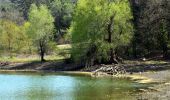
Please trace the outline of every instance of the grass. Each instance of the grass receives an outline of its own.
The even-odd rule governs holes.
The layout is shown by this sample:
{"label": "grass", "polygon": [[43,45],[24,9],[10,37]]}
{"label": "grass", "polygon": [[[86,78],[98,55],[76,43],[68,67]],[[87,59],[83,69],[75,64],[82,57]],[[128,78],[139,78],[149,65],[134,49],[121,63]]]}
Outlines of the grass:
{"label": "grass", "polygon": [[62,45],[61,45],[56,46],[60,49],[71,49],[71,45],[69,44],[64,44]]}
{"label": "grass", "polygon": [[[71,46],[70,44],[64,44],[62,45],[58,45],[56,51],[55,49],[55,54],[51,55],[44,56],[46,57],[44,58],[48,61],[55,61],[65,59],[69,57],[70,56],[70,52]],[[15,62],[20,63],[29,62],[33,62],[40,61],[40,57],[37,55],[22,55],[24,54],[16,56],[15,56],[11,58],[6,56],[0,56],[0,62]],[[123,61],[127,64],[164,64],[168,62],[161,60],[157,60],[143,61],[139,61],[131,60],[133,61],[127,60],[125,61]]]}
{"label": "grass", "polygon": [[0,62],[13,62],[11,63],[18,62],[18,63],[21,62],[19,63],[25,62],[29,62],[38,61],[38,59],[36,58],[29,58],[31,57],[28,58],[24,57],[26,58],[13,57],[12,58],[6,57],[0,57]]}
{"label": "grass", "polygon": [[[35,62],[40,61],[40,57],[37,55],[38,56],[33,55],[35,56],[31,55],[27,57],[11,57],[13,58],[5,57],[0,57],[0,62],[5,62],[18,63],[31,62]],[[51,55],[47,55],[46,57],[45,55],[45,59],[48,61],[52,61],[64,59],[64,57],[58,55],[58,56]]]}
{"label": "grass", "polygon": [[[16,56],[15,56],[11,58],[12,57],[5,56],[1,56],[0,58],[0,62],[8,62],[17,63],[32,62],[40,61],[40,57],[37,55],[22,55],[24,54]],[[58,47],[58,50],[55,51],[59,51],[55,54],[51,55],[47,55],[45,56],[45,60],[50,61],[55,61],[59,60],[64,59],[67,57],[68,57],[68,53],[71,48],[71,45],[70,44],[66,44],[64,45],[60,45],[56,46]]]}

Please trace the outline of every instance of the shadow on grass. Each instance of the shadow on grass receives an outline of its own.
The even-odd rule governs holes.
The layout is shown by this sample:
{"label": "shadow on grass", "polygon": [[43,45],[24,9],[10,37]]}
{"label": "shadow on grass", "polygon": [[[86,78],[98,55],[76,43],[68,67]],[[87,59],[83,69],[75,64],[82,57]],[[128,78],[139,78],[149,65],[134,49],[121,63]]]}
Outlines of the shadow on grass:
{"label": "shadow on grass", "polygon": [[[76,64],[72,63],[67,63],[66,64],[65,59],[61,59],[57,60],[49,60],[45,62],[36,61],[20,63],[13,63],[8,65],[2,66],[0,66],[0,69],[5,70],[32,70],[49,71],[75,71],[79,70],[83,68],[83,65]],[[122,66],[124,66],[127,72],[139,72],[154,71],[169,70],[170,68],[170,62],[166,62],[166,63],[147,64],[142,63],[138,64],[127,64],[129,63],[125,64],[122,64]],[[92,65],[91,67],[93,67]]]}
{"label": "shadow on grass", "polygon": [[123,65],[125,68],[127,72],[141,72],[152,71],[156,71],[169,70],[170,68],[170,62],[166,62],[168,63],[158,64],[138,64],[130,65],[126,64],[128,65]]}
{"label": "shadow on grass", "polygon": [[49,60],[45,62],[35,61],[27,63],[17,64],[15,66],[15,64],[12,66],[2,68],[5,70],[38,70],[42,71],[40,70],[45,71],[73,71],[78,70],[82,68],[80,65],[78,65],[71,63],[65,63],[65,60]]}

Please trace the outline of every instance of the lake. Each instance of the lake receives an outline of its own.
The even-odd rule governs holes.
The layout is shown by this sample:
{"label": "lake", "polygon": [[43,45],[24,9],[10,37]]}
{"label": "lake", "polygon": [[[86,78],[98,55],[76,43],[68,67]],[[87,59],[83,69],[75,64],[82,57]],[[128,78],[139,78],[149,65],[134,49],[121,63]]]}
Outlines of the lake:
{"label": "lake", "polygon": [[136,100],[135,96],[138,92],[137,91],[142,88],[146,88],[146,85],[133,82],[129,80],[125,79],[105,78],[94,78],[87,76],[78,75],[58,74],[52,73],[54,74],[30,73],[0,73],[0,100]]}

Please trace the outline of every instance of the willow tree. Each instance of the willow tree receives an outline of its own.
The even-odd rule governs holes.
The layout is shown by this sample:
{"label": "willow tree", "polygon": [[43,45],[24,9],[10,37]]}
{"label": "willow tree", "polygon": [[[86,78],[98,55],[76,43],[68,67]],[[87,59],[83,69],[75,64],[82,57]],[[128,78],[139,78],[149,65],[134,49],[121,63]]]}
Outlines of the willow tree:
{"label": "willow tree", "polygon": [[130,6],[128,0],[79,0],[75,11],[73,22],[70,29],[72,36],[72,58],[77,62],[82,62],[82,61],[86,63],[86,65],[92,65],[96,63],[117,63],[116,58],[116,54],[115,52],[117,47],[127,45],[130,41],[132,37],[133,33],[133,27],[131,23],[132,16]]}
{"label": "willow tree", "polygon": [[28,32],[30,37],[33,41],[33,45],[34,43],[35,45],[38,49],[38,53],[39,53],[41,57],[41,61],[45,61],[44,57],[46,52],[47,52],[48,48],[49,47],[47,47],[53,34],[54,24],[53,26],[54,19],[51,14],[47,7],[48,6],[42,5],[39,6],[41,7],[38,7],[34,4],[32,4],[29,15],[29,19],[30,27]]}

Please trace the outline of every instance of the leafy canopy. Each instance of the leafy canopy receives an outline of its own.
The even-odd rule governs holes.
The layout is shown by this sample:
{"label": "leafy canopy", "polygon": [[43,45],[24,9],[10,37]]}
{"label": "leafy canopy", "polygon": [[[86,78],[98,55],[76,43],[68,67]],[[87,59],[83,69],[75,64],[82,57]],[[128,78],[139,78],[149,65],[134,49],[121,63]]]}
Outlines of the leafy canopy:
{"label": "leafy canopy", "polygon": [[52,13],[48,10],[47,6],[43,5],[40,5],[40,7],[38,7],[34,4],[32,4],[29,15],[29,19],[30,27],[28,31],[28,36],[29,36],[31,40],[32,38],[33,44],[37,47],[38,53],[39,53],[41,57],[41,61],[44,61],[44,54],[48,51],[48,47],[51,39],[53,36],[54,25],[53,22],[54,24],[54,19],[51,14]]}
{"label": "leafy canopy", "polygon": [[4,20],[0,20],[0,42],[1,48],[2,46],[5,52],[5,50],[8,51],[10,53],[14,52],[15,51],[19,52],[22,51],[21,48],[25,48],[26,46],[25,41],[26,43],[26,35],[24,31],[23,30],[23,26],[20,26],[9,20],[2,19]]}
{"label": "leafy canopy", "polygon": [[43,38],[49,39],[49,38],[52,34],[54,26],[53,24],[54,20],[54,19],[51,14],[47,7],[48,6],[42,5],[39,7],[38,7],[34,4],[32,4],[29,15],[29,20],[30,26],[29,37],[30,35],[33,39],[34,40],[39,40]]}
{"label": "leafy canopy", "polygon": [[[76,10],[74,14],[74,19],[72,24],[70,30],[72,34],[72,42],[73,44],[72,55],[75,60],[80,60],[85,59],[83,60],[91,59],[93,56],[96,59],[100,60],[104,57],[107,61],[109,57],[108,52],[111,48],[116,49],[117,47],[127,45],[130,41],[132,37],[133,33],[133,27],[131,23],[132,16],[131,11],[128,0],[79,0],[77,4],[77,6]],[[112,42],[110,43],[107,41],[109,36],[108,35],[108,30],[112,32],[111,33],[112,37],[111,38]],[[111,17],[113,17],[113,22],[110,29],[108,29],[108,26],[111,22]],[[89,51],[91,51],[91,54],[89,54]]]}

